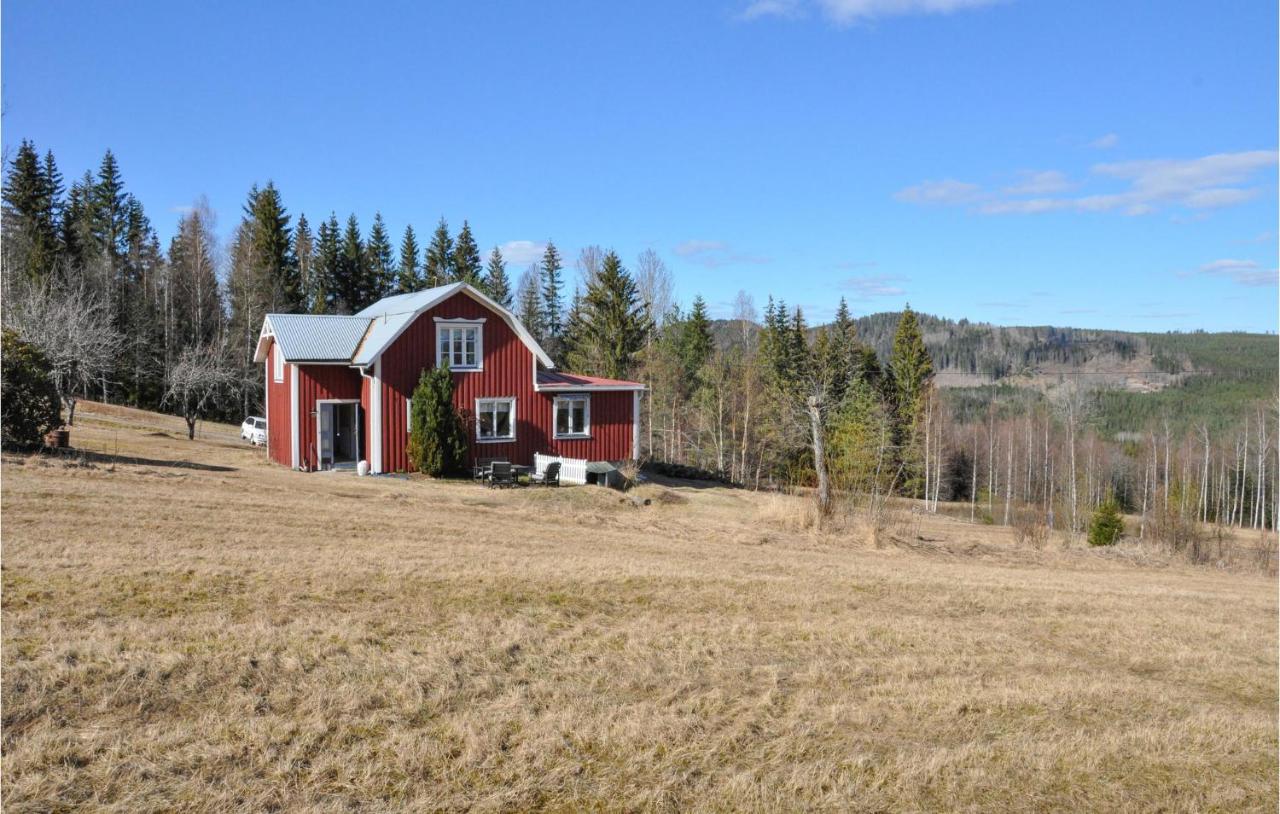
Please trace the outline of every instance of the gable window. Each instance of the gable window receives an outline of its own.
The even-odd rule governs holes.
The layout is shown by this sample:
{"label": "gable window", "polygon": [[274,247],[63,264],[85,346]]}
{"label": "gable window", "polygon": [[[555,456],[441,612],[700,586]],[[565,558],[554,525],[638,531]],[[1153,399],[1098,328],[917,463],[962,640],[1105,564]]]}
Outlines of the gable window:
{"label": "gable window", "polygon": [[554,401],[554,438],[576,438],[589,437],[590,427],[590,395],[557,396]]}
{"label": "gable window", "polygon": [[476,399],[477,440],[481,442],[494,442],[511,441],[515,439],[516,412],[515,397],[502,398]]}
{"label": "gable window", "polygon": [[449,320],[437,320],[436,326],[437,338],[437,366],[448,364],[451,370],[482,370],[483,349],[482,351],[483,326],[482,322],[469,322]]}
{"label": "gable window", "polygon": [[285,360],[281,351],[279,344],[275,344],[273,348],[273,352],[274,382],[279,383],[284,382],[284,366]]}

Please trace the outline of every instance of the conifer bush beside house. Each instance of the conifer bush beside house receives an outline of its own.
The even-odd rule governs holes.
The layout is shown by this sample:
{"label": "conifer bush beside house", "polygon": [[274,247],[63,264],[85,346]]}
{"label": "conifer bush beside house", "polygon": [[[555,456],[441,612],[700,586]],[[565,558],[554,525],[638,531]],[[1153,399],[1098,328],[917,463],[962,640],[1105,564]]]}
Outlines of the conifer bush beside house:
{"label": "conifer bush beside house", "polygon": [[1107,546],[1112,545],[1119,540],[1123,532],[1123,521],[1116,503],[1113,499],[1108,499],[1102,503],[1094,513],[1090,525],[1088,536],[1090,546]]}
{"label": "conifer bush beside house", "polygon": [[34,346],[21,340],[14,330],[4,330],[2,342],[3,357],[0,408],[0,427],[5,448],[34,449],[40,446],[46,433],[61,426],[60,404],[50,365],[42,352]]}
{"label": "conifer bush beside house", "polygon": [[467,447],[464,424],[453,404],[453,388],[452,377],[447,364],[423,371],[411,397],[408,451],[409,460],[418,472],[435,477],[461,472],[466,457]]}

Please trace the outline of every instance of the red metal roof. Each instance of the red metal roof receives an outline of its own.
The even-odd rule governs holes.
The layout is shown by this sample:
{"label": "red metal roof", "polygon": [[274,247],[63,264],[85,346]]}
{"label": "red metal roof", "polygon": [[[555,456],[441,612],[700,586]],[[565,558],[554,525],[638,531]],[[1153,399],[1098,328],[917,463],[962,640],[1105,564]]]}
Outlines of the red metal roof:
{"label": "red metal roof", "polygon": [[539,389],[569,390],[574,389],[590,390],[595,389],[624,390],[636,390],[646,388],[642,383],[577,374],[554,370],[537,370],[537,385]]}

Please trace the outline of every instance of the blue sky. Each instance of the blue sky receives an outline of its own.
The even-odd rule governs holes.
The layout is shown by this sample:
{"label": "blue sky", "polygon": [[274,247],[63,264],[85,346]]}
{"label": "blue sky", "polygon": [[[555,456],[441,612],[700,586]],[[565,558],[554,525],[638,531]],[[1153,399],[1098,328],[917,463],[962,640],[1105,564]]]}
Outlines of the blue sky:
{"label": "blue sky", "polygon": [[804,307],[812,322],[827,319],[842,295],[858,314],[902,307],[1002,324],[1057,324],[1134,329],[1277,329],[1277,15],[1275,2],[1147,3],[1056,0],[721,0],[660,3],[323,3],[86,3],[10,0],[3,5],[3,143],[9,151],[24,137],[54,151],[68,180],[96,164],[110,146],[167,245],[182,208],[206,194],[228,235],[251,184],[274,180],[292,214],[356,213],[365,229],[380,209],[397,240],[408,222],[424,237],[439,217],[470,221],[483,248],[506,245],[515,273],[549,237],[571,258],[586,244],[616,248],[627,262],[651,247],[669,262],[683,302],[700,292],[724,316],[741,288],[762,307],[769,293]]}

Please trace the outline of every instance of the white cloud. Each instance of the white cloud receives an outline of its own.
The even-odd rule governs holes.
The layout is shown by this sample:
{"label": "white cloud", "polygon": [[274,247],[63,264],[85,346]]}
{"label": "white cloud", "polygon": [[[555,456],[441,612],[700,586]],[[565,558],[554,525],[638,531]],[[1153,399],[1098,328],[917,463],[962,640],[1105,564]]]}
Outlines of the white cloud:
{"label": "white cloud", "polygon": [[851,277],[841,282],[840,287],[852,291],[854,300],[864,300],[883,297],[897,297],[905,295],[906,291],[900,284],[907,282],[907,278],[899,275],[882,275],[864,275]]}
{"label": "white cloud", "polygon": [[1203,275],[1226,278],[1242,285],[1258,287],[1276,285],[1280,272],[1276,269],[1267,269],[1263,267],[1257,261],[1236,259],[1219,259],[1203,265],[1197,269],[1197,273]]}
{"label": "white cloud", "polygon": [[953,205],[967,203],[976,199],[981,194],[981,187],[975,184],[967,183],[952,179],[946,179],[939,181],[926,181],[920,184],[903,189],[894,195],[895,199],[909,203],[943,205]]}
{"label": "white cloud", "polygon": [[1024,171],[1020,174],[1022,179],[1017,184],[1003,188],[1003,192],[1010,195],[1046,195],[1068,190],[1075,186],[1063,172],[1053,170],[1035,172],[1031,171]]}
{"label": "white cloud", "polygon": [[[1094,183],[1104,185],[1109,181],[1125,185],[1118,191],[1101,191],[1078,196],[1053,195],[1072,186],[1059,171],[1043,171],[1030,174],[1023,183],[996,191],[985,191],[980,185],[949,179],[940,182],[930,181],[903,189],[893,196],[897,200],[915,204],[964,205],[982,214],[1033,214],[1055,211],[1095,212],[1116,212],[1133,216],[1149,214],[1168,207],[1195,210],[1206,210],[1238,205],[1261,194],[1260,186],[1251,185],[1259,172],[1277,163],[1277,151],[1259,150],[1217,154],[1193,159],[1159,159],[1096,164],[1090,171]],[[1015,197],[1022,194],[1037,195],[1031,198]]]}
{"label": "white cloud", "polygon": [[723,241],[693,239],[684,241],[675,246],[674,253],[678,256],[708,268],[717,268],[725,266],[751,264],[765,264],[771,262],[768,257],[743,253],[736,251]]}
{"label": "white cloud", "polygon": [[516,240],[500,244],[499,249],[507,262],[517,267],[527,265],[542,259],[547,243],[522,240]]}
{"label": "white cloud", "polygon": [[1108,133],[1088,143],[1089,147],[1096,149],[1104,150],[1114,148],[1119,142],[1119,136],[1115,133]]}
{"label": "white cloud", "polygon": [[802,12],[799,0],[754,0],[739,15],[742,20],[751,20],[763,17],[777,17],[790,18],[799,16]]}
{"label": "white cloud", "polygon": [[862,21],[896,16],[938,14],[944,14],[991,5],[999,0],[752,0],[740,15],[741,19],[748,20],[771,16],[789,18],[803,16],[810,7],[818,11],[822,16],[838,25],[849,25]]}

